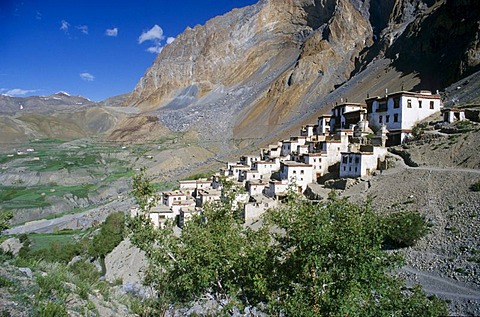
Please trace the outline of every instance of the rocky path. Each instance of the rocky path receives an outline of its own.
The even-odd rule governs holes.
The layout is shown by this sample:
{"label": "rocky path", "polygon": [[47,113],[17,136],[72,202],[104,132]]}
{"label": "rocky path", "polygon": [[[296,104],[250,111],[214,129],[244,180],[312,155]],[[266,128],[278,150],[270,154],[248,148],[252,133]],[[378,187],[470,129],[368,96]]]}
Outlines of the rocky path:
{"label": "rocky path", "polygon": [[93,225],[103,222],[112,211],[129,211],[133,203],[133,199],[125,199],[123,200],[115,200],[106,204],[84,212],[66,215],[53,219],[47,220],[45,219],[28,222],[22,225],[14,227],[5,232],[9,235],[27,233],[50,233],[56,230],[69,229],[85,229],[90,227]]}
{"label": "rocky path", "polygon": [[405,272],[411,276],[410,280],[414,280],[422,285],[424,290],[428,294],[432,294],[442,298],[449,299],[453,298],[463,300],[480,300],[480,289],[476,289],[463,285],[457,281],[444,277],[442,277],[430,272],[420,271],[410,267],[406,266],[401,269],[401,271]]}

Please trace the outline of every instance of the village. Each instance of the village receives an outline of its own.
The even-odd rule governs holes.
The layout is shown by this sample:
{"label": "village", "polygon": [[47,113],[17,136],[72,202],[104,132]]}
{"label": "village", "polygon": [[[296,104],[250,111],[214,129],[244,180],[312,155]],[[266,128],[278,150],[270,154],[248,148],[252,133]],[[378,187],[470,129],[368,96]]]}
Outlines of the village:
{"label": "village", "polygon": [[[457,109],[443,109],[440,94],[422,90],[418,92],[401,91],[373,97],[368,96],[364,103],[341,102],[335,105],[330,114],[321,115],[315,124],[303,126],[299,134],[261,149],[259,155],[248,155],[240,157],[239,161],[228,163],[210,178],[180,181],[178,190],[162,192],[160,201],[150,211],[149,215],[155,227],[161,228],[167,219],[174,219],[180,228],[195,213],[200,213],[205,204],[221,200],[222,192],[222,180],[228,180],[238,187],[246,189],[236,196],[236,200],[243,209],[242,215],[245,222],[252,222],[268,209],[277,207],[288,190],[294,190],[301,194],[305,194],[308,188],[319,184],[324,176],[332,173],[341,179],[353,179],[373,176],[375,172],[386,168],[385,159],[388,152],[387,147],[401,144],[412,137],[413,128],[419,122],[442,111],[445,123],[465,119],[464,113]],[[131,213],[132,217],[139,213],[138,208],[132,208]]]}

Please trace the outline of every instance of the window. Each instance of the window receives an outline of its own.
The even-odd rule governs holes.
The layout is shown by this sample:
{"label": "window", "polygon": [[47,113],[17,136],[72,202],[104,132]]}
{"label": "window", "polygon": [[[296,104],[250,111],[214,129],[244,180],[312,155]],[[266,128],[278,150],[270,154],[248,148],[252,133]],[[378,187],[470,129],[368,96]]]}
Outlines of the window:
{"label": "window", "polygon": [[356,157],[355,159],[355,163],[358,164],[359,164],[360,160],[359,157]]}
{"label": "window", "polygon": [[390,115],[386,115],[386,123],[389,123]]}
{"label": "window", "polygon": [[352,157],[349,157],[349,163],[352,163],[352,159],[353,161]]}
{"label": "window", "polygon": [[304,170],[301,170],[300,173],[301,174],[303,175],[304,174]]}
{"label": "window", "polygon": [[419,108],[422,108],[422,100],[420,100],[418,102],[419,104]]}
{"label": "window", "polygon": [[379,116],[379,123],[383,123],[383,116]]}
{"label": "window", "polygon": [[430,101],[430,109],[434,109],[434,101]]}
{"label": "window", "polygon": [[400,106],[400,100],[399,98],[395,98],[394,101],[394,108],[399,108]]}
{"label": "window", "polygon": [[398,122],[398,120],[399,114],[394,114],[394,122]]}
{"label": "window", "polygon": [[407,108],[412,108],[412,103],[411,99],[408,99],[407,102]]}

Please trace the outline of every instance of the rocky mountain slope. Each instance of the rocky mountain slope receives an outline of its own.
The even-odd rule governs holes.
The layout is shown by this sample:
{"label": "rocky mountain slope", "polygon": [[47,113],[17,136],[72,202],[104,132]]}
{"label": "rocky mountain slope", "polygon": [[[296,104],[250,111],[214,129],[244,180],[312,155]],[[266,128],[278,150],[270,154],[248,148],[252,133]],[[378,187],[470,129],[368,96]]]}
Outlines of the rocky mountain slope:
{"label": "rocky mountain slope", "polygon": [[18,143],[37,138],[48,138],[75,139],[90,136],[96,136],[100,135],[113,127],[121,116],[105,106],[111,103],[99,104],[80,96],[71,96],[64,92],[60,92],[50,96],[37,96],[21,98],[0,95],[0,144]]}
{"label": "rocky mountain slope", "polygon": [[[297,129],[298,125],[322,112],[327,112],[329,106],[343,98],[361,103],[367,94],[380,94],[387,88],[391,90],[428,88],[441,90],[449,84],[479,69],[479,7],[473,0],[457,1],[407,0],[371,1],[345,0],[261,0],[257,4],[236,10],[208,21],[205,25],[189,28],[161,52],[125,102],[125,106],[137,108],[142,114],[159,118],[157,129],[167,128],[173,131],[197,131],[207,147],[214,143],[220,144],[219,152],[232,151],[225,144],[251,144],[257,144],[276,138],[290,129]],[[136,126],[137,133],[132,137],[137,140],[151,133],[151,126],[143,132],[141,119],[138,124],[126,120],[120,128]]]}

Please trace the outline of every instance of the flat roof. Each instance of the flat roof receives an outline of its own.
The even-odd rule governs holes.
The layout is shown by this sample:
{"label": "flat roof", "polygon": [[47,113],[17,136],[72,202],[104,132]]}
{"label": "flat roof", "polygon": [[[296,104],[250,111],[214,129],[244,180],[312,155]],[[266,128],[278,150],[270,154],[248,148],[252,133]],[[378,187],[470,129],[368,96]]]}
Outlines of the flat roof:
{"label": "flat roof", "polygon": [[382,97],[378,96],[375,96],[365,99],[366,101],[375,100],[384,100],[394,96],[401,95],[407,95],[420,98],[435,99],[441,99],[440,95],[438,94],[433,94],[432,92],[423,90],[423,91],[416,92],[404,91],[400,91],[388,94],[387,95]]}
{"label": "flat roof", "polygon": [[285,161],[280,164],[286,165],[292,167],[312,167],[312,165],[304,163],[292,161]]}

